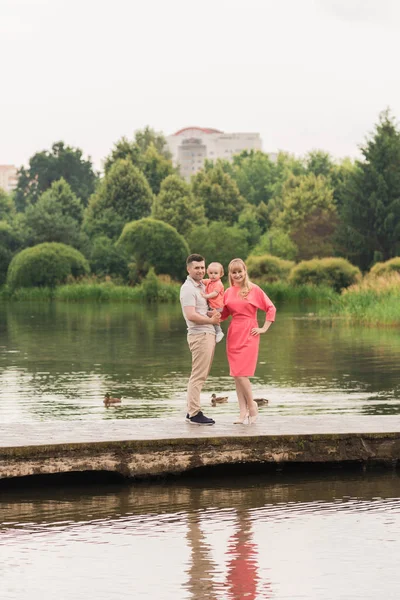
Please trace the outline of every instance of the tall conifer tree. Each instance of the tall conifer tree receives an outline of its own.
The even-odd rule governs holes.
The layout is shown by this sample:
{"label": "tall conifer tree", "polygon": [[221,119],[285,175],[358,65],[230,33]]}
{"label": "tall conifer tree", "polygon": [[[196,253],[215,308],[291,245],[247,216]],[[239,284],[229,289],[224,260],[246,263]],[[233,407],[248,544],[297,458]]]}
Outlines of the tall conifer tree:
{"label": "tall conifer tree", "polygon": [[400,252],[400,134],[397,124],[387,109],[380,116],[373,135],[361,149],[364,159],[356,162],[356,168],[348,180],[344,194],[342,212],[343,228],[341,236],[345,254],[363,270],[368,269],[373,262],[389,259]]}

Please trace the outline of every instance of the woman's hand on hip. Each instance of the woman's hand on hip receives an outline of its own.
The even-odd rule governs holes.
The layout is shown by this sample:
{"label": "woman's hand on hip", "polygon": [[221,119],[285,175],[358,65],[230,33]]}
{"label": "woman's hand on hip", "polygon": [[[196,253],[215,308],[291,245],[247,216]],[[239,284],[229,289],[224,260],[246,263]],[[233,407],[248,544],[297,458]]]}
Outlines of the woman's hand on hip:
{"label": "woman's hand on hip", "polygon": [[264,331],[262,328],[255,327],[251,329],[250,334],[253,336],[257,336],[265,332]]}

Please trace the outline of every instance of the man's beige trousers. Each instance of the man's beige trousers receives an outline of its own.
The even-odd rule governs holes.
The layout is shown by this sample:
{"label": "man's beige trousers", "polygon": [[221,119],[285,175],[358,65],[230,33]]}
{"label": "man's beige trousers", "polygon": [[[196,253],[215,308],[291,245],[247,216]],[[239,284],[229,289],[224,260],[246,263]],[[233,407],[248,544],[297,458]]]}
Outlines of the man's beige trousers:
{"label": "man's beige trousers", "polygon": [[192,372],[188,383],[187,398],[187,410],[189,417],[193,417],[201,410],[200,399],[200,393],[210,371],[214,355],[215,347],[215,334],[209,333],[201,333],[199,334],[192,334],[187,336],[188,343],[192,356]]}

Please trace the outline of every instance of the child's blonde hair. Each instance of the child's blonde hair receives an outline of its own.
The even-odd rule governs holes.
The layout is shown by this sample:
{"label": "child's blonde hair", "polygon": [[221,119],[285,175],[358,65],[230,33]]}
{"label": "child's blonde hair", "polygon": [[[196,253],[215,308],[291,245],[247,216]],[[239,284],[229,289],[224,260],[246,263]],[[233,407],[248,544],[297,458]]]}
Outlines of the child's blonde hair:
{"label": "child's blonde hair", "polygon": [[213,265],[217,265],[219,267],[220,271],[220,277],[222,278],[224,276],[224,272],[223,265],[221,263],[214,261],[208,265],[207,270],[208,272],[208,268],[209,268]]}
{"label": "child's blonde hair", "polygon": [[248,294],[252,286],[251,282],[248,276],[247,268],[243,260],[239,258],[234,258],[236,259],[231,260],[228,267],[229,279],[230,286],[234,286],[234,281],[233,281],[231,273],[235,265],[239,265],[243,269],[245,274],[243,283],[241,285],[241,289],[239,295],[245,298]]}

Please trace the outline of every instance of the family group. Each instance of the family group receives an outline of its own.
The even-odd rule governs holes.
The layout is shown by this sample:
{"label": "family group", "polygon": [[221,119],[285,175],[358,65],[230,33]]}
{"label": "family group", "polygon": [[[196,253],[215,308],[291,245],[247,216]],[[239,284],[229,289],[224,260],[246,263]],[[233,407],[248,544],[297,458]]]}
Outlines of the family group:
{"label": "family group", "polygon": [[[239,415],[235,423],[240,424],[251,424],[257,422],[258,406],[253,397],[250,377],[254,376],[258,357],[260,335],[266,333],[275,319],[276,310],[274,305],[261,288],[249,280],[246,266],[243,260],[236,258],[229,263],[228,272],[229,286],[225,291],[221,279],[224,273],[222,265],[215,262],[210,263],[207,270],[208,279],[204,279],[206,270],[204,257],[198,254],[191,254],[187,259],[186,264],[188,275],[181,288],[180,300],[187,327],[187,339],[192,358],[192,368],[187,391],[187,409],[186,422],[195,425],[215,425],[215,420],[205,416],[201,410],[200,397],[201,391],[211,369],[216,343],[220,342],[224,336],[219,323],[232,316],[228,329],[226,346],[230,375],[234,378],[239,407]],[[257,314],[258,309],[265,313],[265,322],[261,328],[258,323]]]}

